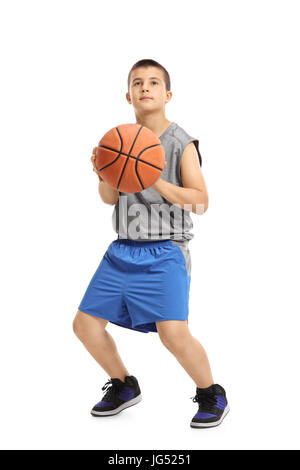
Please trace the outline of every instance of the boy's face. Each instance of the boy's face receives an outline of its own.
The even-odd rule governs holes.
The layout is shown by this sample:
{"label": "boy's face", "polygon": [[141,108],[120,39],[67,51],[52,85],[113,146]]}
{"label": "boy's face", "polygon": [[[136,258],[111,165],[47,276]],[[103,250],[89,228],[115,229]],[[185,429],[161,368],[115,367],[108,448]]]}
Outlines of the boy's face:
{"label": "boy's face", "polygon": [[[166,91],[163,72],[158,67],[140,67],[134,70],[131,74],[129,88],[129,93],[126,93],[127,102],[134,105],[133,106],[138,113],[146,114],[164,108],[165,104],[170,101],[172,95],[172,91]],[[148,97],[151,99],[141,99],[144,97]]]}

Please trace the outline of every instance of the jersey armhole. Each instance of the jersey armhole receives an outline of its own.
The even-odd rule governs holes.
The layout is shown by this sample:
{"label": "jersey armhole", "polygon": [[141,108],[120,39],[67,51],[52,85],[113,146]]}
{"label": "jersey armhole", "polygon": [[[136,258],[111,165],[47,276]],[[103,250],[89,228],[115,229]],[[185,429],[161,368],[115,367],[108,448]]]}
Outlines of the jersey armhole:
{"label": "jersey armhole", "polygon": [[177,168],[177,173],[181,186],[183,186],[181,178],[181,170],[180,172],[181,166],[181,162],[183,153],[186,146],[192,142],[195,146],[198,155],[200,166],[201,168],[202,166],[202,157],[199,150],[199,140],[192,137],[189,137],[191,138],[184,140],[186,141],[181,140],[180,145],[180,153],[181,153]]}
{"label": "jersey armhole", "polygon": [[178,176],[182,186],[183,186],[181,178],[181,162],[184,150],[189,143],[193,142],[195,146],[198,155],[200,166],[201,168],[202,166],[202,158],[199,149],[199,142],[198,140],[193,138],[193,139],[188,140],[186,144],[181,146],[182,149],[179,163],[178,170]]}
{"label": "jersey armhole", "polygon": [[199,160],[200,166],[201,168],[202,166],[202,157],[199,150],[199,140],[192,138],[191,139],[187,141],[183,146],[182,144],[182,149],[180,161],[180,165],[181,165],[181,161],[183,153],[186,147],[189,143],[193,142],[197,152]]}
{"label": "jersey armhole", "polygon": [[191,141],[194,143],[194,144],[198,154],[199,159],[200,167],[202,167],[202,157],[199,150],[199,140],[195,139]]}

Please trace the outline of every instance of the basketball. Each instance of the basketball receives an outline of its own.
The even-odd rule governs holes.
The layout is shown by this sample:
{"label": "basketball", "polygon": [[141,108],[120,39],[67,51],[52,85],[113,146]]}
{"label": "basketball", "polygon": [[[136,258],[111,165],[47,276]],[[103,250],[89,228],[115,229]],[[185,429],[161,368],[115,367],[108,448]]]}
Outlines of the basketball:
{"label": "basketball", "polygon": [[164,148],[159,138],[149,129],[139,124],[121,124],[108,131],[101,139],[95,152],[95,165],[98,172],[104,181],[120,192],[132,193],[139,192],[152,186],[160,176],[166,165]]}

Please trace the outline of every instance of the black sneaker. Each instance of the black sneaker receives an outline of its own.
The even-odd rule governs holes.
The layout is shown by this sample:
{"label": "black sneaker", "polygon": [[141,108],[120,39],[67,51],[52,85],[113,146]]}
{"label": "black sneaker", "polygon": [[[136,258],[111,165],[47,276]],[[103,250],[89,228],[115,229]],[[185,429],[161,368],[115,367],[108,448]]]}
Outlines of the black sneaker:
{"label": "black sneaker", "polygon": [[219,425],[229,411],[229,407],[224,388],[217,384],[212,384],[210,387],[202,389],[196,387],[196,396],[190,398],[193,398],[193,402],[198,402],[199,406],[198,412],[196,414],[193,418],[190,424],[191,427],[201,428],[205,428]]}
{"label": "black sneaker", "polygon": [[121,411],[126,408],[134,405],[141,401],[142,398],[140,388],[137,379],[133,376],[126,376],[124,382],[117,378],[111,378],[102,388],[102,390],[107,390],[100,402],[95,405],[91,411],[91,414],[95,416],[106,416],[118,414]]}

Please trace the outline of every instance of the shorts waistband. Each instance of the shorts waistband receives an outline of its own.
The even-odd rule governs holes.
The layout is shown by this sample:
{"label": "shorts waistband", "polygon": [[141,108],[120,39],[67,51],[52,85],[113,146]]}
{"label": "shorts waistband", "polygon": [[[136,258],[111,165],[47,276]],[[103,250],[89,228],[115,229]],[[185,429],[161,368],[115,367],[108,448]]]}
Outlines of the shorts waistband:
{"label": "shorts waistband", "polygon": [[122,239],[118,237],[119,238],[115,240],[115,242],[132,246],[139,247],[144,247],[142,248],[150,247],[148,248],[155,247],[168,245],[172,245],[171,239],[162,240],[144,241],[142,240],[140,241],[128,239]]}

